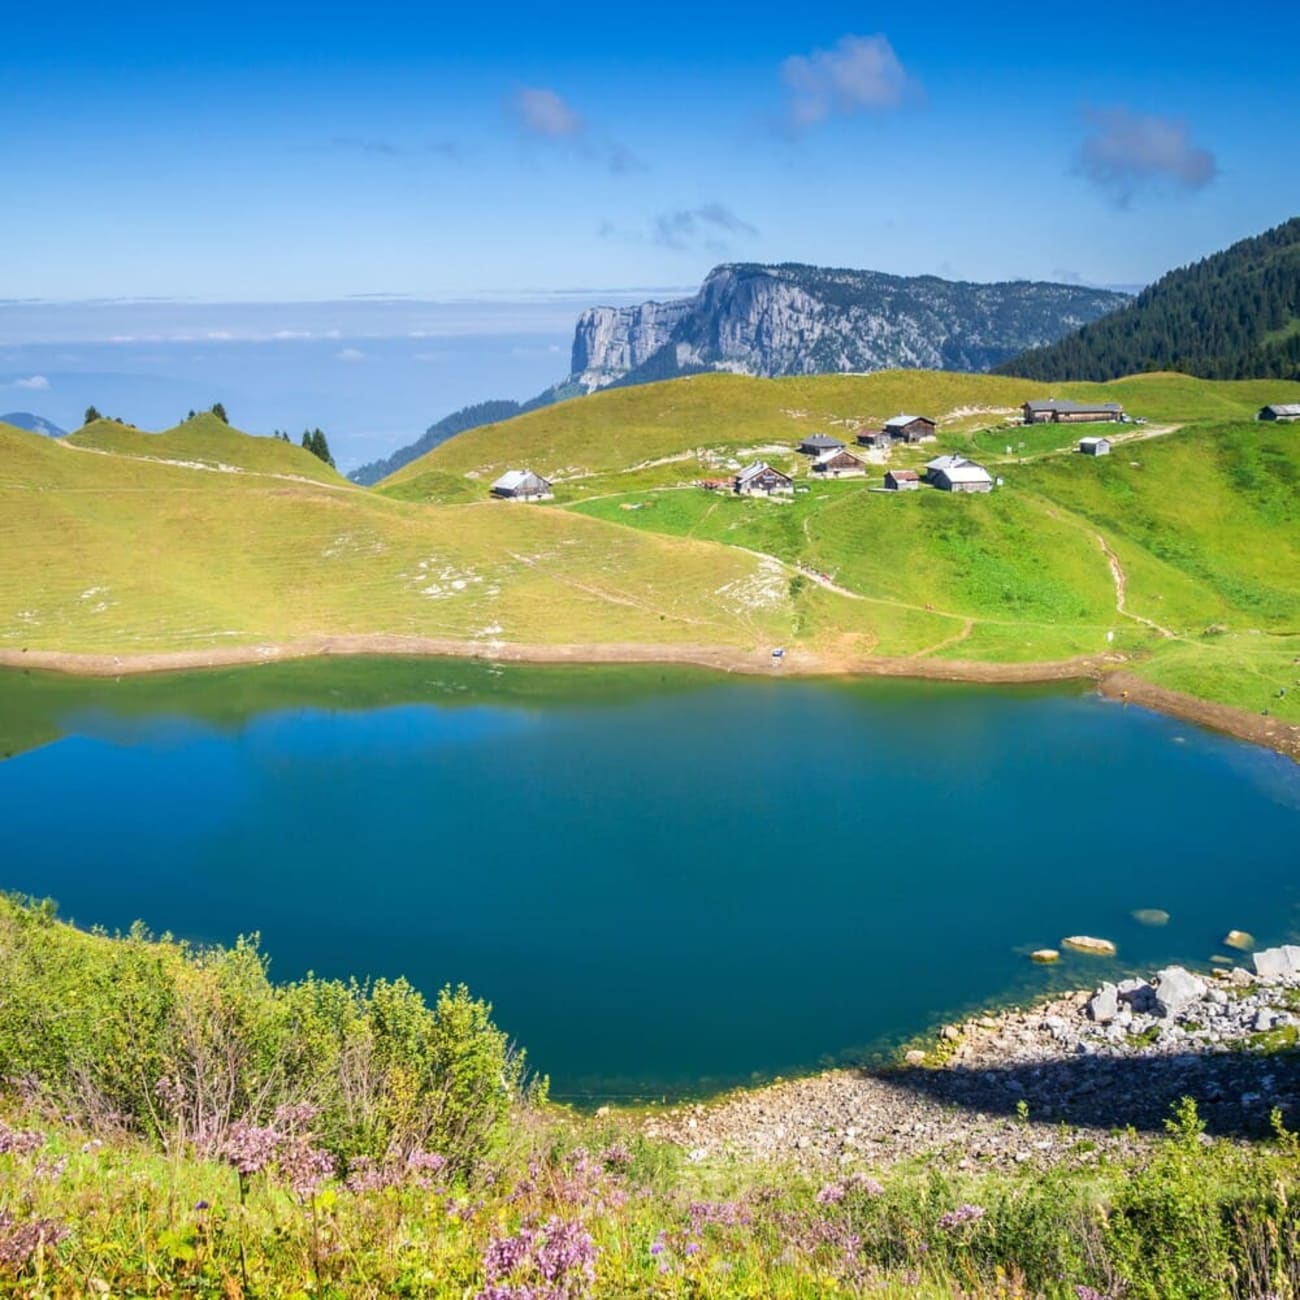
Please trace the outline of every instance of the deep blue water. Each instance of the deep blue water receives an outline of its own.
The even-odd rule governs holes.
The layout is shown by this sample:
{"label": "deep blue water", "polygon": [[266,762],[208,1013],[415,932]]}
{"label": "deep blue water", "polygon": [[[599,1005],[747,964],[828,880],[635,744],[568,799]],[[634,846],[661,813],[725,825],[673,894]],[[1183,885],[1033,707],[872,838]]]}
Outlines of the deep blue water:
{"label": "deep blue water", "polygon": [[[308,701],[251,703],[212,723],[214,686],[181,679],[124,708],[113,684],[81,686],[42,705],[63,737],[0,762],[1,887],[54,898],[79,923],[126,927],[134,918],[194,939],[226,942],[258,930],[277,975],[406,975],[429,993],[446,981],[469,983],[564,1097],[714,1086],[869,1052],[974,1006],[1174,959],[1205,965],[1230,927],[1280,942],[1300,922],[1300,767],[1273,755],[1141,710],[1067,690],[1014,690],[890,682],[808,683],[665,675],[588,692],[591,670],[554,670],[555,689],[512,691],[512,677],[466,666],[431,672],[424,701],[350,709],[352,683],[333,690],[319,668]],[[1117,941],[1117,962],[1070,955],[1053,970],[1031,965],[1027,951],[1082,931]],[[1128,914],[1146,906],[1171,912],[1168,927],[1141,927]]]}

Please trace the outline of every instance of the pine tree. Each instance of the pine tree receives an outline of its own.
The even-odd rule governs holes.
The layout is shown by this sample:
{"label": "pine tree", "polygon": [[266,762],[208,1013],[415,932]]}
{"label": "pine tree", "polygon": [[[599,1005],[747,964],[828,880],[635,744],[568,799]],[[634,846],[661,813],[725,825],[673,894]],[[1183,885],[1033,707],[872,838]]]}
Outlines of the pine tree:
{"label": "pine tree", "polygon": [[103,418],[101,414],[94,405],[89,405],[85,412],[83,423],[88,425]]}
{"label": "pine tree", "polygon": [[214,403],[210,412],[222,422],[227,424],[229,423],[226,411],[222,403],[218,401]]}

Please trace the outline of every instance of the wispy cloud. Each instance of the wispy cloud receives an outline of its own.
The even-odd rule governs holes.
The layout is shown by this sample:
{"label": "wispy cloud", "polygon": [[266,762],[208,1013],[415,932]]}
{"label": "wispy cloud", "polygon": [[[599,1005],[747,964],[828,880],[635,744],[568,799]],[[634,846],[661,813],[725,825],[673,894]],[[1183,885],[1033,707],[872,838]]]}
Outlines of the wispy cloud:
{"label": "wispy cloud", "polygon": [[31,375],[33,376],[18,379],[13,382],[14,387],[27,390],[38,391],[47,391],[50,387],[50,381],[44,375]]}
{"label": "wispy cloud", "polygon": [[351,363],[361,362],[366,360],[366,353],[358,349],[351,347],[345,347],[334,354],[336,360]]}
{"label": "wispy cloud", "polygon": [[527,132],[549,139],[567,139],[579,137],[587,130],[585,120],[556,92],[548,88],[523,87],[516,92],[513,103],[520,124]]}
{"label": "wispy cloud", "polygon": [[645,170],[645,164],[620,142],[599,137],[592,132],[586,119],[554,90],[542,87],[520,87],[509,100],[508,107],[524,137],[566,149],[583,160],[601,165],[612,173],[619,174]]}
{"label": "wispy cloud", "polygon": [[710,203],[694,209],[681,209],[660,215],[654,222],[652,241],[659,246],[677,251],[686,251],[698,247],[714,252],[726,252],[729,246],[728,238],[737,236],[752,237],[759,235],[758,228],[721,203]]}
{"label": "wispy cloud", "polygon": [[781,77],[788,93],[786,126],[797,131],[816,125],[831,116],[897,109],[908,101],[923,98],[921,83],[907,72],[886,36],[878,34],[867,37],[846,35],[830,50],[814,50],[811,54],[790,56],[781,64]]}
{"label": "wispy cloud", "polygon": [[1157,186],[1184,192],[1197,192],[1211,183],[1219,173],[1214,153],[1192,141],[1188,125],[1183,119],[1155,114],[1140,114],[1123,107],[1084,110],[1091,129],[1080,149],[1076,170],[1123,208],[1129,205],[1140,190]]}

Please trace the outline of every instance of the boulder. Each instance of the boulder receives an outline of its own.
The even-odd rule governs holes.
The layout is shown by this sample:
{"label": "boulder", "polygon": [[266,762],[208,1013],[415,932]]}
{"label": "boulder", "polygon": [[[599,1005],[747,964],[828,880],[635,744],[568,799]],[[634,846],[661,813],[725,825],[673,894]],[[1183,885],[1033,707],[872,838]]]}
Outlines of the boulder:
{"label": "boulder", "polygon": [[1265,1032],[1274,1029],[1278,1018],[1275,1012],[1270,1009],[1262,1008],[1256,1014],[1252,1026],[1253,1032]]}
{"label": "boulder", "polygon": [[1263,979],[1288,979],[1300,976],[1300,946],[1284,945],[1280,947],[1257,951],[1252,955],[1256,974]]}
{"label": "boulder", "polygon": [[1093,1021],[1099,1024],[1108,1025],[1117,1018],[1119,1010],[1119,999],[1117,986],[1107,983],[1090,999],[1087,1005],[1088,1014]]}
{"label": "boulder", "polygon": [[1158,972],[1155,995],[1155,1011],[1163,1017],[1174,1016],[1202,998],[1208,990],[1205,982],[1182,967],[1173,966]]}
{"label": "boulder", "polygon": [[1036,963],[1045,964],[1056,963],[1059,959],[1060,955],[1058,949],[1046,948],[1041,948],[1030,953],[1030,959]]}
{"label": "boulder", "polygon": [[1255,939],[1250,933],[1240,930],[1232,929],[1227,932],[1222,941],[1223,945],[1241,951],[1249,951],[1255,947]]}
{"label": "boulder", "polygon": [[1149,983],[1140,979],[1133,978],[1121,982],[1117,987],[1118,998],[1126,1003],[1139,1015],[1148,1014],[1154,1010],[1156,998],[1155,991]]}
{"label": "boulder", "polygon": [[1116,954],[1116,945],[1109,940],[1083,935],[1066,937],[1062,941],[1062,946],[1073,950],[1097,955],[1112,956]]}

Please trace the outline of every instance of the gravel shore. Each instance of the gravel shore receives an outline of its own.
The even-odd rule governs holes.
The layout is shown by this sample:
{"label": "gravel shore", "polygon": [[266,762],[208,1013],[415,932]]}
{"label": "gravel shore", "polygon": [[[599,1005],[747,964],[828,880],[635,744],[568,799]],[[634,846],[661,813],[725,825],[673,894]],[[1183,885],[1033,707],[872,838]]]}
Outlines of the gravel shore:
{"label": "gravel shore", "polygon": [[693,1162],[730,1154],[799,1165],[811,1171],[851,1166],[878,1167],[923,1156],[960,1169],[1093,1162],[1105,1154],[1129,1153],[1150,1144],[1181,1097],[1194,1097],[1211,1134],[1241,1138],[1268,1133],[1273,1109],[1279,1109],[1290,1128],[1300,1121],[1300,1056],[1293,1050],[1300,1019],[1300,947],[1256,953],[1251,972],[1241,967],[1199,975],[1174,966],[1150,977],[1058,996],[1033,1007],[948,1025],[926,1049],[914,1048],[897,1068],[878,1070],[841,1069],[725,1096],[710,1103],[664,1108],[641,1119],[645,1134],[682,1145]]}

